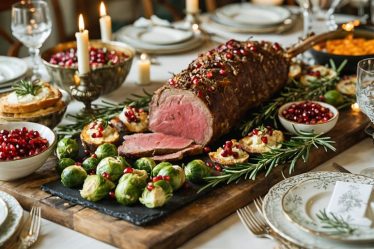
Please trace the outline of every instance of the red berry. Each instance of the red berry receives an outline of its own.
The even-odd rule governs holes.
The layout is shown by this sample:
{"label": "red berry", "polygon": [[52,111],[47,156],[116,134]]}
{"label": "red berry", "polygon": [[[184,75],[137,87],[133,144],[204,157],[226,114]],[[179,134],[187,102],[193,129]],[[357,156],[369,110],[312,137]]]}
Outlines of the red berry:
{"label": "red berry", "polygon": [[206,76],[209,80],[210,79],[214,76],[213,75],[212,71],[208,71],[206,74]]}
{"label": "red berry", "polygon": [[103,172],[102,175],[104,178],[109,179],[110,177],[110,176],[107,172]]}
{"label": "red berry", "polygon": [[115,192],[114,191],[110,191],[109,194],[108,194],[111,199],[115,199],[116,195],[115,197]]}
{"label": "red berry", "polygon": [[220,172],[222,169],[220,165],[216,164],[214,168],[215,168],[215,170]]}
{"label": "red berry", "polygon": [[133,168],[129,167],[128,167],[124,169],[123,172],[125,174],[132,173],[133,172]]}
{"label": "red berry", "polygon": [[160,175],[152,178],[152,182],[156,182],[162,180],[163,180],[163,176]]}
{"label": "red berry", "polygon": [[259,131],[258,129],[253,129],[252,133],[254,134],[252,135],[258,135]]}
{"label": "red berry", "polygon": [[203,149],[205,153],[207,153],[211,152],[211,148],[207,146],[206,145]]}
{"label": "red berry", "polygon": [[167,176],[163,176],[163,180],[168,181],[170,181],[170,176],[166,175]]}
{"label": "red berry", "polygon": [[148,191],[152,191],[154,188],[154,186],[151,182],[149,183],[148,184],[146,187]]}
{"label": "red berry", "polygon": [[225,76],[226,75],[226,71],[224,69],[220,69],[219,72],[220,75]]}
{"label": "red berry", "polygon": [[264,137],[261,137],[261,141],[266,144],[268,143],[268,139],[265,135]]}

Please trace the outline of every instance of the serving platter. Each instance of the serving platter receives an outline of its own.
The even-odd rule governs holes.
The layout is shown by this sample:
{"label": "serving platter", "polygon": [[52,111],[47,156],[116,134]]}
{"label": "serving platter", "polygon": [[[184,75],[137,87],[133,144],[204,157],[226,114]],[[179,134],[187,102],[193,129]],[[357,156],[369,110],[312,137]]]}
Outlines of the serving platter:
{"label": "serving platter", "polygon": [[[66,201],[41,190],[40,186],[57,180],[58,176],[55,171],[55,159],[51,158],[45,165],[29,177],[11,182],[0,182],[0,190],[7,192],[16,197],[25,209],[30,209],[34,201],[40,201],[43,217],[79,232],[121,248],[175,248],[202,231],[206,229],[250,202],[255,198],[266,193],[270,187],[283,179],[282,174],[288,175],[280,167],[276,168],[265,178],[263,173],[258,176],[255,181],[242,181],[237,184],[226,185],[215,189],[198,198],[189,204],[179,208],[166,216],[143,226],[137,226],[121,219],[104,214],[99,211]],[[365,137],[363,130],[369,120],[362,114],[347,110],[341,112],[340,118],[334,129],[328,134],[334,139],[337,151],[327,153],[323,150],[311,150],[310,160],[306,165],[299,161],[294,174],[298,174],[309,171],[358,142]]]}

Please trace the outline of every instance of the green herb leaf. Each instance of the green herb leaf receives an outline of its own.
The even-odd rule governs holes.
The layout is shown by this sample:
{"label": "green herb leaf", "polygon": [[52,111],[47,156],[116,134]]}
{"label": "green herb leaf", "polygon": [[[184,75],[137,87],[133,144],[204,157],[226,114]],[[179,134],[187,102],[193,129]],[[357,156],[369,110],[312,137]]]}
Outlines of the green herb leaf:
{"label": "green herb leaf", "polygon": [[327,214],[325,209],[319,211],[316,216],[321,222],[321,223],[325,225],[321,227],[327,229],[331,230],[330,231],[329,233],[333,235],[350,235],[356,232],[357,228],[354,228],[341,217],[338,217],[332,213]]}
{"label": "green herb leaf", "polygon": [[30,94],[34,96],[37,95],[38,91],[41,89],[41,85],[38,84],[38,81],[34,81],[34,82],[27,80],[21,80],[14,84],[13,89],[18,96],[24,96],[28,94]]}

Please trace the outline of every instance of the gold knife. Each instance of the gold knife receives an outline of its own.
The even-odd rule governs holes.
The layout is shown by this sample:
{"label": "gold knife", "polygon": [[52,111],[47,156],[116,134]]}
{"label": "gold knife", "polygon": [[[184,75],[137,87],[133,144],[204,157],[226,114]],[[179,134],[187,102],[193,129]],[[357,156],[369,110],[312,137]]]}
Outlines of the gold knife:
{"label": "gold knife", "polygon": [[340,172],[344,173],[348,173],[352,174],[352,172],[350,172],[350,171],[346,169],[342,166],[339,164],[335,162],[334,161],[332,165],[333,167],[333,168]]}

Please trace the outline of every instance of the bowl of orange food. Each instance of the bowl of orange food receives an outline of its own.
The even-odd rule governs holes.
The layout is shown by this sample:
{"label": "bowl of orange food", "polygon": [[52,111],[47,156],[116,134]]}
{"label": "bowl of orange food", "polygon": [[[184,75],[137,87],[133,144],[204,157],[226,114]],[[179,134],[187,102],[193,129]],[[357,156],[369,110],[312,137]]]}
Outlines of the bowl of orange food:
{"label": "bowl of orange food", "polygon": [[355,29],[354,31],[348,32],[344,32],[340,31],[334,32],[332,36],[330,35],[328,39],[314,46],[310,51],[316,62],[316,64],[324,65],[330,63],[330,60],[333,60],[336,66],[341,65],[344,61],[348,61],[343,70],[346,73],[356,73],[357,64],[359,61],[370,57],[374,57],[374,32],[368,30],[360,29]]}

